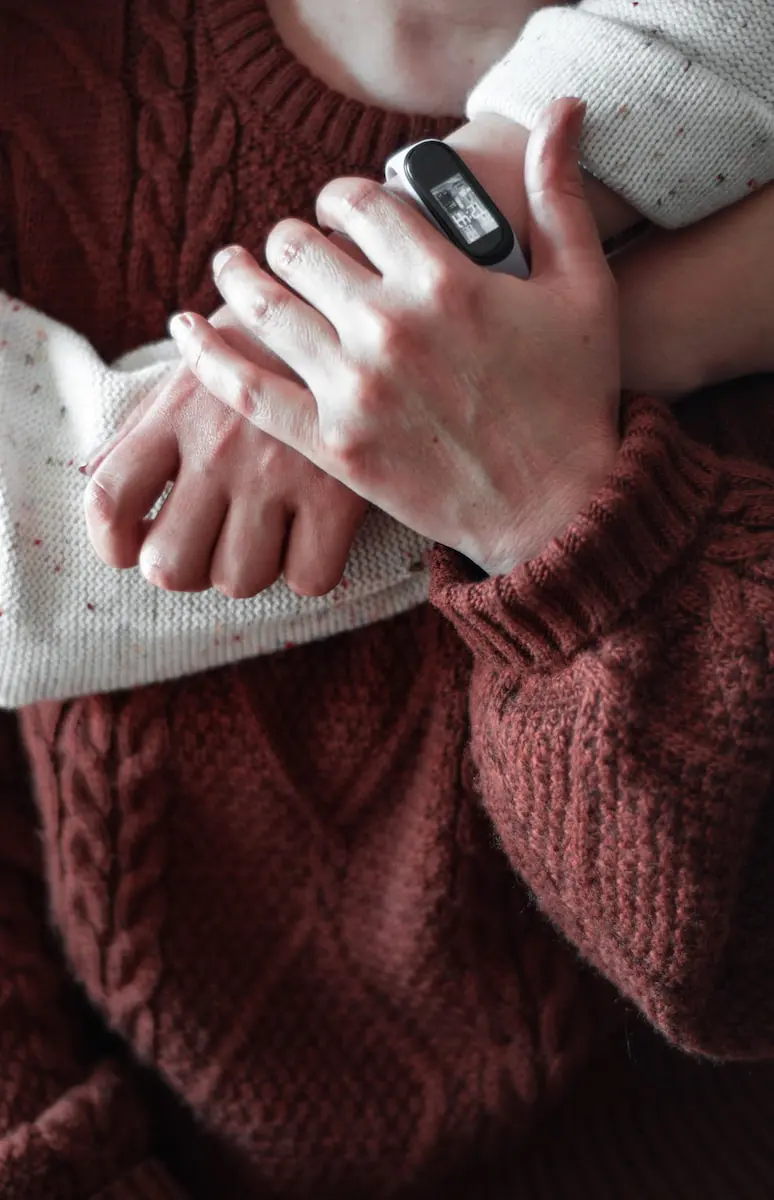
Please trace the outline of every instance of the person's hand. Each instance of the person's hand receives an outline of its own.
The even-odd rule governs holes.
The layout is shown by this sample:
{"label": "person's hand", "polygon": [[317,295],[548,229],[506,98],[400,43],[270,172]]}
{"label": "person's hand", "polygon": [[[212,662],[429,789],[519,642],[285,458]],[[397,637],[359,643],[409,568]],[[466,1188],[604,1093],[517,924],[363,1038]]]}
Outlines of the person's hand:
{"label": "person's hand", "polygon": [[[368,504],[294,451],[237,416],[206,391],[183,363],[165,386],[148,397],[84,469],[91,477],[85,498],[87,529],[96,552],[107,564],[121,569],[139,564],[148,581],[167,590],[192,591],[214,587],[235,598],[251,597],[271,585],[281,574],[298,594],[321,595],[335,587],[342,575],[353,539]],[[246,334],[223,308],[212,319],[230,345],[253,362],[291,376],[287,368]],[[170,481],[173,487],[155,520],[145,518]]]}
{"label": "person's hand", "polygon": [[300,221],[283,221],[269,236],[266,259],[290,290],[238,248],[216,260],[218,288],[233,314],[291,367],[297,379],[246,359],[202,319],[187,313],[170,325],[183,355],[202,383],[226,404],[419,533],[460,551],[490,574],[503,573],[539,552],[588,502],[611,468],[618,448],[619,361],[615,287],[582,188],[576,150],[583,113],[576,101],[559,101],[548,110],[531,137],[525,170],[531,222],[532,278],[526,283],[476,267],[411,207],[370,181],[348,179],[329,184],[318,197],[317,220],[355,240],[378,274],[351,260],[336,241]]}

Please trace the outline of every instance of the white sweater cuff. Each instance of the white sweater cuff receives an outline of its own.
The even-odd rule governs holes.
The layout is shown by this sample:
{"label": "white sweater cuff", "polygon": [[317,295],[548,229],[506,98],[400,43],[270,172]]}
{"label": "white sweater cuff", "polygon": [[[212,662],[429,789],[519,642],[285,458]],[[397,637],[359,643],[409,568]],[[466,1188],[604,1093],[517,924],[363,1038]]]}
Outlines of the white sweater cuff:
{"label": "white sweater cuff", "polygon": [[629,0],[589,0],[577,8],[546,8],[531,17],[515,47],[477,85],[467,101],[468,119],[487,112],[501,114],[531,129],[544,108],[555,98],[575,95],[588,103],[581,153],[584,167],[657,225],[674,228],[690,224],[734,202],[774,177],[774,4],[769,0],[706,0],[703,4],[658,0],[633,7]]}
{"label": "white sweater cuff", "polygon": [[82,336],[0,292],[0,707],[13,708],[31,703],[160,682],[320,639],[389,618],[427,601],[429,541],[373,508],[353,543],[344,581],[325,597],[296,597],[281,580],[251,600],[233,601],[213,590],[192,595],[170,594],[149,586],[137,570],[119,572],[104,566],[90,549],[83,514],[84,480],[77,467],[151,388],[168,377],[180,357],[171,341],[144,348],[108,367]]}

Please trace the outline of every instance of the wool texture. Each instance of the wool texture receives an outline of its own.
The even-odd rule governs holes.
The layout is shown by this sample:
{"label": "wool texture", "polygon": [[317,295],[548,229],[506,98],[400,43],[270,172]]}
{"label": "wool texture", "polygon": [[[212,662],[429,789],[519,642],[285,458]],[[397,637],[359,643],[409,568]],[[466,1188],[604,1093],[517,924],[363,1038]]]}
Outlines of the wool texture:
{"label": "wool texture", "polygon": [[[356,1198],[538,1200],[770,1197],[774,1178],[774,877],[773,733],[774,701],[774,408],[769,380],[698,397],[675,412],[645,398],[625,404],[620,459],[608,483],[560,540],[512,576],[486,580],[451,552],[432,552],[429,604],[338,636],[148,687],[33,705],[0,718],[0,1195],[11,1200],[352,1200]],[[237,240],[258,254],[271,225],[290,211],[311,218],[316,193],[334,173],[379,174],[387,154],[414,138],[447,132],[453,123],[380,112],[330,93],[290,56],[256,0],[0,0],[0,287],[86,338],[105,362],[162,337],[170,310],[215,307],[208,260],[216,247]]]}
{"label": "wool texture", "polygon": [[774,178],[774,5],[765,0],[582,0],[577,4],[551,6],[538,10],[529,20],[512,50],[476,85],[468,99],[467,116],[490,112],[503,115],[531,129],[550,100],[576,95],[587,104],[579,155],[584,167],[655,224],[670,229],[694,223],[757,190]]}
{"label": "wool texture", "polygon": [[180,360],[175,344],[168,340],[140,348],[109,366],[103,362],[84,337],[0,292],[0,476],[3,500],[0,522],[0,703],[9,709],[41,700],[59,699],[159,682],[350,630],[398,614],[427,601],[431,542],[372,507],[353,542],[345,574],[337,587],[324,597],[298,597],[282,580],[250,600],[232,601],[213,589],[193,595],[166,593],[150,587],[138,570],[119,572],[100,562],[89,544],[83,513],[84,478],[77,466],[113,433],[133,407],[170,378]]}

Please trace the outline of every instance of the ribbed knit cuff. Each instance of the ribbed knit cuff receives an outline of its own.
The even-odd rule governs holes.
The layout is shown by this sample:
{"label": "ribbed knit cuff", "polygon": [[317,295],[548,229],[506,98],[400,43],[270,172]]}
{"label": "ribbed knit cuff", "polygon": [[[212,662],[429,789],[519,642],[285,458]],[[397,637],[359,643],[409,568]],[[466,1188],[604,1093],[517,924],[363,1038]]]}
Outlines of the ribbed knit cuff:
{"label": "ribbed knit cuff", "polygon": [[451,620],[475,654],[518,669],[555,667],[611,630],[644,602],[663,578],[691,554],[716,500],[721,468],[713,453],[685,436],[664,403],[640,398],[627,405],[623,440],[616,467],[606,485],[559,539],[552,542],[541,555],[506,575],[479,580],[475,568],[455,552],[438,547],[432,554],[430,601]]}
{"label": "ribbed knit cuff", "polygon": [[541,113],[556,97],[578,96],[588,104],[580,150],[584,167],[656,224],[673,228],[690,224],[733,203],[774,176],[774,98],[771,91],[774,26],[766,4],[681,4],[675,0],[632,4],[630,0],[599,0],[592,6],[544,8],[530,18],[514,48],[477,84],[466,105],[469,119],[487,111],[503,115],[531,129]]}
{"label": "ribbed knit cuff", "polygon": [[322,83],[282,42],[264,0],[203,0],[202,7],[208,22],[215,56],[226,88],[237,97],[243,117],[252,112],[260,122],[276,124],[285,130],[291,144],[314,145],[317,155],[329,160],[330,174],[363,173],[382,179],[384,160],[398,148],[426,137],[443,138],[460,124],[458,117],[431,117],[381,109],[350,98]]}

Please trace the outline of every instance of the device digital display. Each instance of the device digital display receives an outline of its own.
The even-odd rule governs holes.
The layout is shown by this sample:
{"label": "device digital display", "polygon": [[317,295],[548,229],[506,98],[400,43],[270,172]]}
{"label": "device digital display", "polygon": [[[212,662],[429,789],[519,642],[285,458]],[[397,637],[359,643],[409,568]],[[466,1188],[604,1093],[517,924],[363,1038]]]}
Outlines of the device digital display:
{"label": "device digital display", "polygon": [[476,263],[482,266],[494,266],[505,261],[515,248],[514,235],[506,219],[458,154],[448,144],[436,139],[427,139],[409,148],[402,162],[407,182],[416,197],[444,234]]}
{"label": "device digital display", "polygon": [[461,173],[457,172],[442,182],[430,188],[431,193],[443,209],[461,235],[468,246],[498,230],[498,222],[476,194]]}

